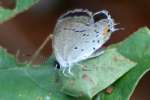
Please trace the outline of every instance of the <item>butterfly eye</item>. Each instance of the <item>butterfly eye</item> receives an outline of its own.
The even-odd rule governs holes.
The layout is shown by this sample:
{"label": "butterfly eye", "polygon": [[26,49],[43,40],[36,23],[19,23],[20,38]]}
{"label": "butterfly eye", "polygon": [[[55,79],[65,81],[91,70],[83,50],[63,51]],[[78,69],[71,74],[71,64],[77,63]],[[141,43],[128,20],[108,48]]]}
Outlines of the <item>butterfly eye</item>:
{"label": "butterfly eye", "polygon": [[57,69],[60,69],[60,64],[56,61],[55,60],[54,64]]}

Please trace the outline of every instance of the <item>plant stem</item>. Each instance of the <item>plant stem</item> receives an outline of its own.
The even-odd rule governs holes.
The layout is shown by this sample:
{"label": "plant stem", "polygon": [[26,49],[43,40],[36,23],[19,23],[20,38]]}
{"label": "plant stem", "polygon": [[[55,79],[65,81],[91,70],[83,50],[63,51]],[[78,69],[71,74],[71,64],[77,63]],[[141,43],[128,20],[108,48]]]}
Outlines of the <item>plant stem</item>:
{"label": "plant stem", "polygon": [[42,44],[40,46],[35,52],[31,58],[31,59],[28,63],[28,64],[32,64],[33,62],[37,57],[40,53],[41,51],[48,42],[51,38],[52,40],[53,35],[51,34],[49,34]]}

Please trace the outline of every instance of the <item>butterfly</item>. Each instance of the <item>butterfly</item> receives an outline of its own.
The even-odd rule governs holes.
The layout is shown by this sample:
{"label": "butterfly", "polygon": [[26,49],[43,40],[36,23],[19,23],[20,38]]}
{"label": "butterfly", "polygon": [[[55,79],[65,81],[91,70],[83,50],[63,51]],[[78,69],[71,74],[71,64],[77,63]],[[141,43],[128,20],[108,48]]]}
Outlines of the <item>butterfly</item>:
{"label": "butterfly", "polygon": [[[60,67],[64,74],[66,71],[70,74],[72,74],[71,70],[74,64],[75,65],[84,60],[98,56],[105,52],[103,51],[105,50],[99,50],[106,41],[110,38],[112,33],[118,30],[119,29],[114,27],[117,25],[111,17],[107,10],[97,11],[99,12],[93,13],[86,9],[76,9],[67,12],[60,16],[57,21],[53,34],[54,34],[52,41],[52,45],[54,54],[58,63],[59,63]],[[96,16],[99,17],[103,17],[101,18],[96,20]]]}

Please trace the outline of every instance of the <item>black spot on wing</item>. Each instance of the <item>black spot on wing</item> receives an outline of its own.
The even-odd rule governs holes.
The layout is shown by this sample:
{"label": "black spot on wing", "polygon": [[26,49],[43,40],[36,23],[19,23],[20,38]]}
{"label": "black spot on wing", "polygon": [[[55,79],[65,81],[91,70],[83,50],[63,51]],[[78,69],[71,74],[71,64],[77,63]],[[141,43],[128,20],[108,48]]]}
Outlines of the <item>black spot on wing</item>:
{"label": "black spot on wing", "polygon": [[75,45],[74,49],[78,49],[77,45],[76,47]]}
{"label": "black spot on wing", "polygon": [[81,51],[84,51],[84,49],[81,49]]}
{"label": "black spot on wing", "polygon": [[87,38],[89,35],[90,34],[86,34]]}
{"label": "black spot on wing", "polygon": [[89,34],[83,33],[82,36],[86,37],[91,36]]}
{"label": "black spot on wing", "polygon": [[99,33],[99,31],[95,29],[94,31],[95,33]]}
{"label": "black spot on wing", "polygon": [[97,33],[96,38],[99,37],[99,33],[98,35]]}
{"label": "black spot on wing", "polygon": [[93,43],[95,43],[95,40],[92,40]]}
{"label": "black spot on wing", "polygon": [[97,48],[93,47],[93,51],[94,50]]}
{"label": "black spot on wing", "polygon": [[85,32],[82,36],[86,36]]}
{"label": "black spot on wing", "polygon": [[80,33],[87,31],[85,30],[72,30],[75,32],[82,32]]}

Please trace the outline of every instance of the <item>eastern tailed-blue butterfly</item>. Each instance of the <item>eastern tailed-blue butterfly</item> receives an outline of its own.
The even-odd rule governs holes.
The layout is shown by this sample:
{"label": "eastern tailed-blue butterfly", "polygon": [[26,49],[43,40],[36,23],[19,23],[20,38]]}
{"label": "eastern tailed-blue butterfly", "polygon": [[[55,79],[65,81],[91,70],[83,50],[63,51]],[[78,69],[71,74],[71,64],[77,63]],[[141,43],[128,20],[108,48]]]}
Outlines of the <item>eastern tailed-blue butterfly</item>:
{"label": "eastern tailed-blue butterfly", "polygon": [[[103,10],[95,13],[93,13],[88,10],[79,9],[75,9],[75,10],[68,11],[68,12],[59,17],[55,27],[54,34],[52,42],[54,55],[55,55],[56,59],[60,65],[60,69],[64,70],[63,71],[64,74],[66,71],[71,74],[71,69],[74,64],[78,64],[79,62],[90,58],[95,57],[102,54],[105,51],[99,50],[102,46],[110,37],[113,32],[119,29],[115,28],[115,26],[116,24],[109,14],[107,10]],[[103,17],[105,18],[97,19],[96,21],[96,16],[98,17],[99,14],[99,17]]]}

